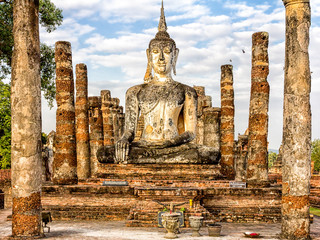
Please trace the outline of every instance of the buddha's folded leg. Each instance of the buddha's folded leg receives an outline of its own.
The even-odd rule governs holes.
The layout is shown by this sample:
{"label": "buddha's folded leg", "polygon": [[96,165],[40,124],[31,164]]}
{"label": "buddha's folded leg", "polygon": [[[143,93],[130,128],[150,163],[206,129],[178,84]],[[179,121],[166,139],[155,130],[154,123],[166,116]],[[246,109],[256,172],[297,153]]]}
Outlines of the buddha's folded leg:
{"label": "buddha's folded leg", "polygon": [[115,163],[115,149],[114,145],[112,146],[104,146],[98,149],[97,154],[97,158],[100,163]]}

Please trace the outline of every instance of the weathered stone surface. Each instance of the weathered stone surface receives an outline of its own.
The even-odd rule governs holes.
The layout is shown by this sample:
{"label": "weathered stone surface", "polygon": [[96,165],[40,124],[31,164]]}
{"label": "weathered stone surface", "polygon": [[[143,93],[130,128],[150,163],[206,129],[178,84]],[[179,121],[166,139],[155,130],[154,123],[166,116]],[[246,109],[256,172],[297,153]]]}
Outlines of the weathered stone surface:
{"label": "weathered stone surface", "polygon": [[47,142],[43,147],[43,175],[44,173],[43,180],[46,181],[52,181],[53,167],[54,156],[55,150],[55,131],[51,131],[47,137]]}
{"label": "weathered stone surface", "polygon": [[221,109],[219,108],[206,108],[204,111],[204,140],[203,145],[208,146],[215,148],[219,153],[220,151],[221,142],[220,135],[220,125]]}
{"label": "weathered stone surface", "polygon": [[279,149],[279,152],[275,161],[274,161],[273,165],[269,170],[270,173],[281,174],[282,174],[282,154],[283,156],[282,143]]}
{"label": "weathered stone surface", "polygon": [[267,140],[268,128],[268,116],[269,94],[269,85],[267,81],[267,77],[269,73],[269,65],[268,52],[269,34],[266,32],[253,33],[252,40],[252,61],[251,84],[250,109],[249,110],[249,125],[248,148],[247,171],[247,181],[249,186],[251,186],[267,184],[268,178],[268,144]]}
{"label": "weathered stone surface", "polygon": [[17,225],[12,227],[12,236],[21,236],[25,237],[32,236],[41,236],[41,199],[40,192],[33,193],[28,197],[13,197],[12,221],[14,223]]}
{"label": "weathered stone surface", "polygon": [[119,120],[120,116],[120,112],[121,110],[119,105],[120,103],[120,99],[116,98],[111,98],[112,105],[111,110],[112,117],[113,131],[113,140],[114,142],[118,141],[121,136],[123,136],[119,134],[121,133]]}
{"label": "weathered stone surface", "polygon": [[193,143],[214,147],[220,150],[220,114],[221,110],[217,108],[212,108],[212,100],[210,96],[205,96],[205,88],[201,86],[194,86],[193,88],[195,89],[198,97],[197,106],[197,118],[196,137],[193,141]]}
{"label": "weathered stone surface", "polygon": [[234,102],[233,77],[233,69],[232,65],[222,65],[221,68],[221,124],[220,128],[221,136],[221,161],[220,163],[222,168],[221,170],[223,174],[227,176],[228,179],[234,179],[235,174],[234,169],[234,154],[233,150],[234,146]]}
{"label": "weathered stone surface", "polygon": [[311,120],[310,99],[311,81],[308,48],[309,44],[310,10],[310,4],[309,0],[283,0],[286,10],[286,46],[285,73],[283,131],[283,138],[282,145],[283,149],[282,174],[283,187],[282,210],[282,229],[281,236],[285,239],[310,239],[309,201],[310,187],[311,137]]}
{"label": "weathered stone surface", "polygon": [[235,151],[235,174],[236,172],[235,179],[237,181],[246,181],[247,171],[247,165],[248,145],[248,135],[238,135],[238,141],[236,142]]}
{"label": "weathered stone surface", "polygon": [[103,120],[103,128],[104,144],[105,146],[109,146],[114,145],[114,134],[113,121],[112,106],[113,104],[111,98],[111,92],[108,90],[102,90],[101,93],[101,109]]}
{"label": "weathered stone surface", "polygon": [[[130,153],[127,160],[130,165],[131,163],[138,164],[182,164],[186,163],[203,164],[218,164],[219,158],[219,150],[214,147],[203,146],[190,143],[172,147],[168,148],[155,148],[135,146],[135,142],[133,142],[130,149]],[[100,148],[97,153],[98,160],[102,163],[114,163],[115,155],[114,148],[109,146],[105,146],[104,148]]]}
{"label": "weathered stone surface", "polygon": [[104,145],[103,130],[103,123],[101,109],[101,97],[90,97],[88,98],[89,104],[89,114],[90,136],[90,162],[91,176],[95,176],[97,172],[98,168],[98,161],[96,155],[98,149]]}
{"label": "weathered stone surface", "polygon": [[77,166],[77,175],[79,180],[85,180],[90,177],[90,157],[89,134],[89,129],[88,106],[88,89],[87,66],[84,64],[76,64],[76,102],[75,106],[76,124],[76,130]]}
{"label": "weathered stone surface", "polygon": [[77,167],[76,150],[75,127],[75,118],[74,95],[74,85],[72,63],[72,58],[71,43],[62,41],[56,43],[55,50],[56,72],[56,94],[57,108],[56,117],[57,115],[56,124],[56,150],[53,167],[53,182],[56,184],[73,184],[77,183]]}
{"label": "weathered stone surface", "polygon": [[11,116],[12,134],[11,147],[12,187],[13,209],[12,214],[13,218],[12,223],[12,235],[17,238],[25,236],[30,237],[41,235],[40,228],[41,224],[40,217],[40,211],[41,177],[42,169],[41,152],[42,148],[41,139],[41,98],[40,65],[39,17],[39,0],[33,0],[29,1],[21,0],[17,0],[13,2],[13,24],[14,48],[12,62],[11,91]]}

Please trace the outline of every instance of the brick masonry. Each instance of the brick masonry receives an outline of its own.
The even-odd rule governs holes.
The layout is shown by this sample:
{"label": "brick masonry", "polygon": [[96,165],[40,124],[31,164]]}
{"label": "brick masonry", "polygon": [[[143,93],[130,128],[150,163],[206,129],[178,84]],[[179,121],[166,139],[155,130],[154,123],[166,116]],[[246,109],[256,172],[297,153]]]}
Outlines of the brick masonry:
{"label": "brick masonry", "polygon": [[248,147],[247,170],[247,181],[249,185],[264,185],[268,183],[268,142],[267,138],[268,132],[268,117],[269,95],[270,88],[267,79],[269,72],[269,61],[268,54],[269,34],[266,32],[257,32],[252,35],[252,62],[251,85],[250,105],[249,114],[249,128]]}
{"label": "brick masonry", "polygon": [[235,174],[234,167],[234,113],[235,115],[234,108],[234,100],[233,77],[233,65],[222,65],[221,68],[221,128],[220,132],[221,136],[221,159],[220,163],[222,168],[222,174],[226,176],[229,179],[234,179]]}
{"label": "brick masonry", "polygon": [[56,42],[55,49],[56,73],[56,99],[57,103],[56,122],[56,141],[55,146],[56,150],[53,165],[53,182],[56,184],[73,184],[77,183],[77,167],[76,150],[75,127],[75,117],[74,94],[74,85],[72,61],[72,57],[71,44],[68,42],[61,42]]}

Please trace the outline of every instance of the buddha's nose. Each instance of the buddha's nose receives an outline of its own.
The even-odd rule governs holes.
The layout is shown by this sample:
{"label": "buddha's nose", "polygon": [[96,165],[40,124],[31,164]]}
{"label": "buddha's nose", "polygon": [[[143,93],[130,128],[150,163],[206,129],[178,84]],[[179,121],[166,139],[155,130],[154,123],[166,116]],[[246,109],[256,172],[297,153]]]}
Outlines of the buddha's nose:
{"label": "buddha's nose", "polygon": [[164,57],[163,51],[160,51],[160,55],[159,60],[164,61],[165,60]]}

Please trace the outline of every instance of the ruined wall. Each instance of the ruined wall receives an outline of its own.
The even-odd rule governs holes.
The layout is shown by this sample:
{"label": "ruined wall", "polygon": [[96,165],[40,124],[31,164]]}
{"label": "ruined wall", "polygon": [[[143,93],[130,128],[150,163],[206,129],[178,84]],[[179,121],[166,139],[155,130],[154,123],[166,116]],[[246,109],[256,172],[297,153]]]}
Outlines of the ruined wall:
{"label": "ruined wall", "polygon": [[238,139],[235,144],[235,181],[246,181],[247,177],[247,166],[248,146],[248,135],[244,135],[246,134],[242,135],[238,135]]}
{"label": "ruined wall", "polygon": [[55,131],[51,131],[47,137],[47,142],[43,147],[42,151],[43,160],[42,158],[43,166],[43,180],[46,181],[52,181],[53,169],[53,165],[55,149]]}
{"label": "ruined wall", "polygon": [[113,120],[112,105],[111,96],[111,92],[108,90],[102,90],[101,93],[101,109],[103,120],[103,127],[104,145],[107,146],[114,145],[114,135]]}
{"label": "ruined wall", "polygon": [[101,93],[101,108],[103,119],[103,125],[104,145],[106,146],[111,145],[111,146],[115,144],[115,142],[119,140],[123,133],[124,125],[124,117],[123,108],[120,104],[120,100],[117,98],[112,98],[111,96],[111,92],[108,90],[102,90]]}
{"label": "ruined wall", "polygon": [[91,176],[95,176],[98,170],[98,160],[96,156],[97,150],[104,145],[103,130],[103,124],[101,108],[101,97],[90,97],[88,98],[89,104],[89,115],[90,137],[90,160]]}
{"label": "ruined wall", "polygon": [[205,87],[201,86],[195,86],[193,87],[196,91],[198,99],[197,118],[196,138],[193,142],[197,144],[206,146],[215,147],[219,152],[220,148],[220,118],[221,108],[212,108],[212,100],[211,96],[205,95]]}

